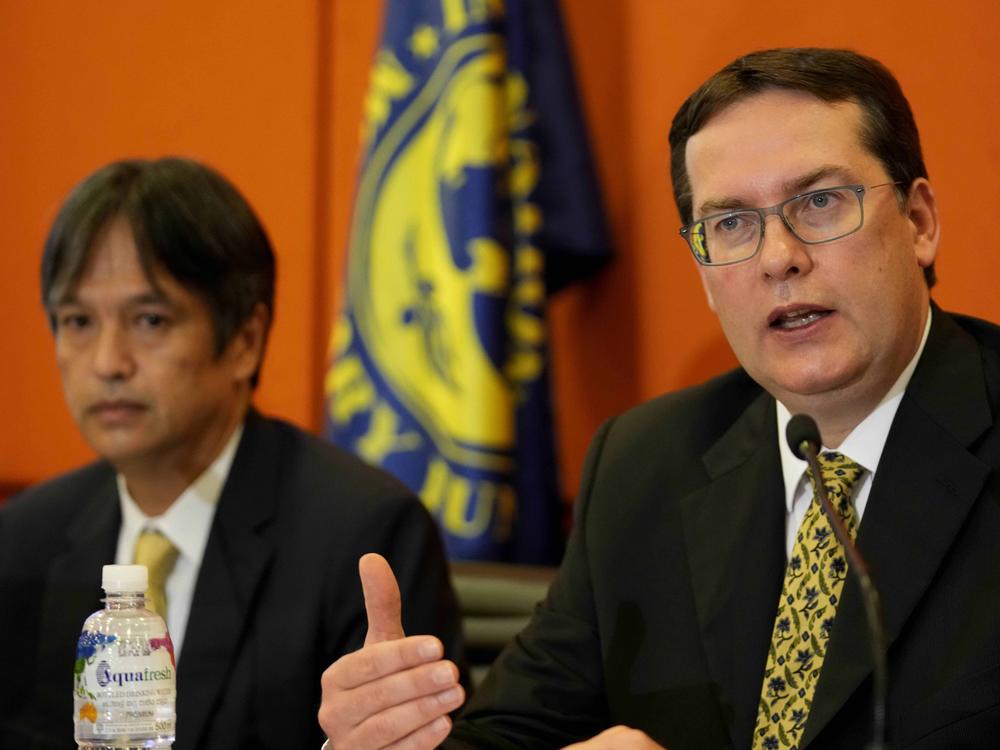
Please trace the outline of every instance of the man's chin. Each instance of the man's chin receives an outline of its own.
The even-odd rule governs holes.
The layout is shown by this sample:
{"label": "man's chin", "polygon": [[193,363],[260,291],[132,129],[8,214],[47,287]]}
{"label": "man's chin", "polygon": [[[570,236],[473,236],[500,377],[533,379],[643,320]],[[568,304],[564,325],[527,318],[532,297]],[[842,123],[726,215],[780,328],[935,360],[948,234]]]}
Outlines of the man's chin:
{"label": "man's chin", "polygon": [[855,380],[850,374],[833,370],[810,370],[801,372],[788,372],[780,373],[773,380],[771,386],[764,385],[766,389],[787,405],[798,404],[805,402],[821,403],[828,399],[836,399],[846,392]]}
{"label": "man's chin", "polygon": [[87,434],[85,437],[89,445],[97,454],[117,467],[128,464],[135,461],[140,460],[150,452],[150,446],[148,441],[139,439],[134,435],[125,435],[118,431],[115,435],[101,434],[97,435]]}

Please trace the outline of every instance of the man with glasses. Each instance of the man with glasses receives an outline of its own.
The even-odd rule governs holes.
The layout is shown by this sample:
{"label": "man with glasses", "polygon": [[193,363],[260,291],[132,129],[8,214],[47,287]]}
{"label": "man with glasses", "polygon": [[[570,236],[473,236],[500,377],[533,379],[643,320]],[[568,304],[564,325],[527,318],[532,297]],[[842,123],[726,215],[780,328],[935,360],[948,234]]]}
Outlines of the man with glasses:
{"label": "man with glasses", "polygon": [[557,580],[527,628],[499,658],[485,684],[452,726],[446,715],[464,699],[434,638],[402,636],[390,570],[382,559],[366,557],[360,566],[371,624],[368,648],[337,661],[326,671],[320,721],[334,748],[502,748],[837,749],[865,747],[872,734],[873,660],[859,587],[848,576],[846,553],[814,495],[810,474],[785,444],[785,427],[796,412],[814,417],[821,435],[820,477],[848,534],[855,537],[881,591],[888,652],[887,726],[896,748],[995,748],[1000,724],[1000,431],[994,422],[1000,383],[1000,328],[939,310],[930,300],[939,235],[938,212],[909,105],[892,75],[876,60],[841,50],[783,49],[749,54],[716,73],[680,107],[670,131],[672,180],[685,238],[695,258],[710,305],[742,367],[702,385],[656,399],[604,424],[593,442],[577,502],[575,527]]}

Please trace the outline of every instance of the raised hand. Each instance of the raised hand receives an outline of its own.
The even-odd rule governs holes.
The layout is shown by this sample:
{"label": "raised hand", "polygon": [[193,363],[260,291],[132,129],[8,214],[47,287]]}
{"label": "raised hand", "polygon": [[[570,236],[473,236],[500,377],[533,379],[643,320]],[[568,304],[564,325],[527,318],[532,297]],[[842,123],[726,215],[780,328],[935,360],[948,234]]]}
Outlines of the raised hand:
{"label": "raised hand", "polygon": [[405,636],[402,628],[400,591],[387,560],[376,554],[367,554],[360,559],[359,568],[369,626],[364,646],[356,652],[340,657],[322,675],[322,703],[317,717],[334,750],[429,750],[437,746],[449,733],[452,724],[447,714],[463,704],[464,695],[456,665],[444,659],[442,642],[432,636]]}

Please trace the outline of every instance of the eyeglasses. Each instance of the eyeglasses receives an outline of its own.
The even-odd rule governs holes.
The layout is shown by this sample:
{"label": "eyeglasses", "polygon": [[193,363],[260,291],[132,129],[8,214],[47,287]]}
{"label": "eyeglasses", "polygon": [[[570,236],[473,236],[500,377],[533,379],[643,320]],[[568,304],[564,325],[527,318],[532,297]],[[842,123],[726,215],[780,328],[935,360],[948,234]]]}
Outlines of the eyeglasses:
{"label": "eyeglasses", "polygon": [[796,195],[771,207],[744,209],[713,214],[680,228],[680,233],[685,239],[698,263],[707,266],[729,265],[749,260],[758,253],[763,244],[767,215],[778,214],[788,229],[797,239],[806,244],[819,244],[835,241],[856,232],[863,226],[864,218],[863,200],[867,190],[902,184],[896,181],[871,186],[851,185],[819,189]]}

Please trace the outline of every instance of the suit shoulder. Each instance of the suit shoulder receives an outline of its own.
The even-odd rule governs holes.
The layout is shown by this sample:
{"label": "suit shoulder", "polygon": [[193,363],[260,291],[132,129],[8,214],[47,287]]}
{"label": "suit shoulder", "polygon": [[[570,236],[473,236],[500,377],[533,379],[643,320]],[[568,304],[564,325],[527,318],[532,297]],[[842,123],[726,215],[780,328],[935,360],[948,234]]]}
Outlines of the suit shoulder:
{"label": "suit shoulder", "polygon": [[80,499],[93,495],[114,479],[114,472],[108,464],[102,461],[98,461],[75,470],[70,471],[29,487],[11,498],[0,507],[0,513],[6,523],[12,524],[33,519],[45,519],[47,524],[52,524],[59,520],[77,512],[80,507]]}
{"label": "suit shoulder", "polygon": [[660,396],[628,410],[612,421],[608,428],[616,440],[638,441],[643,442],[668,440],[676,446],[684,446],[686,452],[700,455],[712,445],[729,429],[737,415],[741,413],[762,393],[762,389],[740,367],[700,384]]}
{"label": "suit shoulder", "polygon": [[614,506],[622,495],[622,487],[635,498],[662,497],[662,487],[671,486],[679,496],[702,484],[707,478],[702,458],[752,406],[759,403],[763,390],[740,368],[712,379],[700,385],[667,394],[642,404],[606,422],[592,441],[581,480],[581,498],[602,494],[601,489],[607,490],[607,496],[616,499],[609,506]]}
{"label": "suit shoulder", "polygon": [[996,414],[1000,400],[1000,327],[992,322],[969,316],[952,313],[947,314],[963,333],[969,337],[977,348],[982,367],[991,406],[991,411]]}
{"label": "suit shoulder", "polygon": [[107,507],[106,503],[115,496],[114,473],[108,465],[98,462],[30,487],[0,505],[0,579],[6,579],[14,570],[19,575],[45,568],[54,550],[61,549],[68,529],[75,527],[97,509]]}
{"label": "suit shoulder", "polygon": [[1000,355],[1000,326],[992,322],[970,316],[953,313],[948,313],[953,320],[967,333],[973,337],[980,347],[991,351],[996,354]]}
{"label": "suit shoulder", "polygon": [[[220,504],[220,515],[227,498],[236,498],[237,505],[228,505],[227,518],[235,511],[244,518],[249,504],[274,512],[274,534],[283,546],[300,549],[306,556],[324,556],[333,561],[328,568],[340,579],[345,569],[351,569],[364,551],[379,551],[391,561],[417,556],[418,549],[439,549],[434,522],[424,504],[401,482],[383,470],[370,466],[352,454],[287,422],[255,415],[244,436],[249,442],[243,457],[238,453]],[[338,539],[338,544],[329,545],[330,538]]]}
{"label": "suit shoulder", "polygon": [[359,504],[386,499],[413,498],[410,490],[397,479],[383,470],[370,465],[351,453],[288,422],[273,418],[261,418],[262,428],[271,433],[271,438],[279,447],[284,473],[298,483],[308,485],[318,495],[325,497],[335,492],[340,497],[356,497]]}

